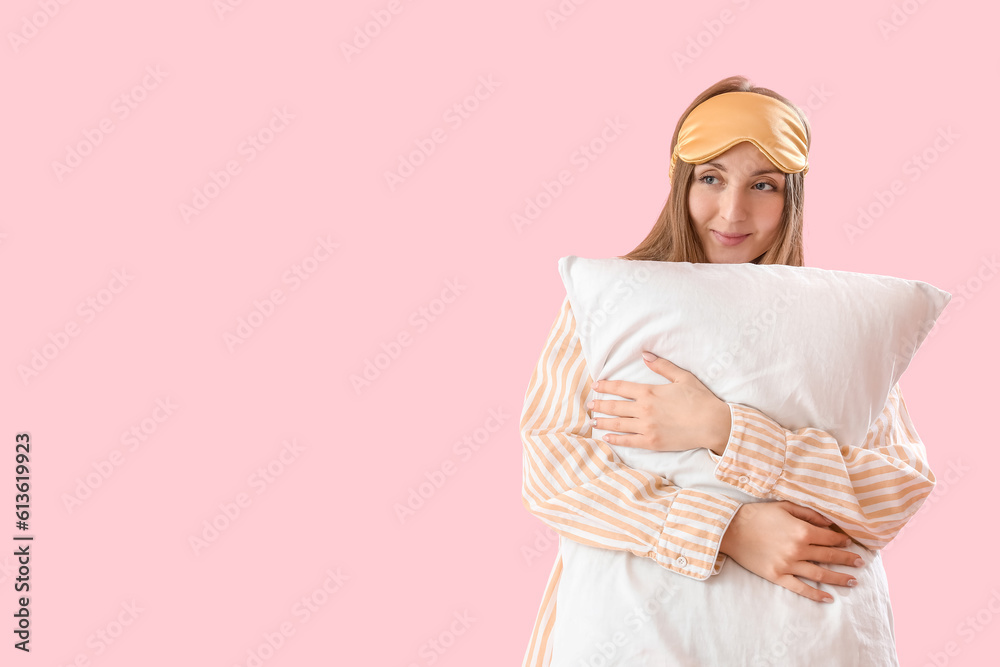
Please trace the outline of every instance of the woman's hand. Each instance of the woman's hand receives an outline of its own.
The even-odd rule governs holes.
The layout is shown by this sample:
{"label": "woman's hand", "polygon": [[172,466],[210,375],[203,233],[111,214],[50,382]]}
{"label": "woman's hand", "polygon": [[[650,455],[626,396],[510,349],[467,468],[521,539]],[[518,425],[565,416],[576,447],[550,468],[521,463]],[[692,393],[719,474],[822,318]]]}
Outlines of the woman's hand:
{"label": "woman's hand", "polygon": [[800,595],[818,602],[832,602],[833,598],[828,594],[804,583],[796,577],[803,577],[816,582],[851,587],[852,574],[832,571],[816,563],[828,563],[853,566],[863,565],[863,560],[856,553],[836,548],[847,546],[851,540],[842,533],[829,529],[831,522],[814,510],[786,501],[745,503],[738,509],[723,537],[720,550],[748,570],[769,581]]}
{"label": "woman's hand", "polygon": [[729,406],[715,395],[693,374],[649,352],[643,352],[648,368],[671,381],[671,384],[655,385],[622,381],[604,380],[593,383],[593,389],[602,393],[617,395],[634,400],[593,400],[586,405],[589,409],[616,416],[592,419],[592,425],[600,429],[618,432],[622,434],[607,434],[604,439],[611,444],[660,451],[678,451],[705,447],[720,455],[724,452],[731,430],[731,414]]}

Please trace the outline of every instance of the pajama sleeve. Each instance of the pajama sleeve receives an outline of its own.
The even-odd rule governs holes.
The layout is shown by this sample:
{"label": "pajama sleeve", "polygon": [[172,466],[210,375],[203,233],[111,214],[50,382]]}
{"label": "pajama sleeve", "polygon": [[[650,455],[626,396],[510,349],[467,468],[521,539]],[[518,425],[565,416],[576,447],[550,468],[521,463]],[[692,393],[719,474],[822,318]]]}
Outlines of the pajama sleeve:
{"label": "pajama sleeve", "polygon": [[700,581],[720,572],[727,556],[719,551],[722,537],[741,503],[729,496],[673,486],[670,481],[656,474],[626,466],[606,442],[592,438],[586,402],[590,399],[592,379],[589,375],[568,297],[564,300],[526,390],[520,426],[523,449],[522,502],[526,509],[567,539],[602,548],[628,551],[638,556],[651,558],[663,567]]}
{"label": "pajama sleeve", "polygon": [[869,549],[881,549],[893,539],[932,491],[936,480],[926,461],[926,451],[911,421],[898,384],[892,387],[883,410],[870,428],[863,444],[841,443],[829,434],[816,428],[786,429],[759,410],[742,404],[730,403],[732,422],[730,437],[722,457],[712,454],[717,478],[755,497],[785,500],[813,508],[836,523],[848,535]]}

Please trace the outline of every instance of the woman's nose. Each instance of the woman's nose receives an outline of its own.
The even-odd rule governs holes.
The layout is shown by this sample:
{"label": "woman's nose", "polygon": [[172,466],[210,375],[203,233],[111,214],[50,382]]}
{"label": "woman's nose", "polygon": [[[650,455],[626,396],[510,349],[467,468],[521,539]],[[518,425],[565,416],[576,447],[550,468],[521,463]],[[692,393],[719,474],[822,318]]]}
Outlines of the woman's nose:
{"label": "woman's nose", "polygon": [[746,194],[741,189],[731,186],[727,186],[721,196],[720,207],[720,216],[725,220],[732,222],[736,222],[742,220],[746,217],[746,205],[747,207]]}

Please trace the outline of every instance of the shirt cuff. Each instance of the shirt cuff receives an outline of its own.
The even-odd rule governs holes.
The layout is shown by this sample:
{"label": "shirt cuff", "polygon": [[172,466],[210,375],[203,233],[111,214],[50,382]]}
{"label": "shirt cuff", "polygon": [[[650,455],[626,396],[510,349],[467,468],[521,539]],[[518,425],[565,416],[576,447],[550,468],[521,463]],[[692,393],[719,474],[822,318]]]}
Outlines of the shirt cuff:
{"label": "shirt cuff", "polygon": [[774,434],[786,432],[784,428],[758,410],[741,404],[728,403],[731,412],[732,428],[722,457],[708,450],[716,466],[714,473],[716,478],[752,496],[759,498],[770,498],[774,487],[783,471],[785,458],[785,440],[776,438]]}
{"label": "shirt cuff", "polygon": [[661,566],[678,573],[700,581],[720,572],[726,558],[720,551],[722,537],[742,503],[728,496],[688,488],[680,490],[671,502],[666,522],[658,541],[656,551],[650,554]]}

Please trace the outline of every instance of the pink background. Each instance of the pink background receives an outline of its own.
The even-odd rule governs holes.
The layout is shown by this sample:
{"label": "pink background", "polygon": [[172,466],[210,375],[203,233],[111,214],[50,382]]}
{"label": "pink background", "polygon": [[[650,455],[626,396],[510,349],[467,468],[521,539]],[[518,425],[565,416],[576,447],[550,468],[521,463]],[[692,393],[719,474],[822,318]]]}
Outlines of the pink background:
{"label": "pink background", "polygon": [[[886,554],[902,664],[982,665],[1000,649],[1000,576],[986,564],[997,557],[992,492],[1000,459],[989,424],[995,410],[997,282],[992,263],[1000,237],[993,195],[997,7],[989,2],[695,2],[525,2],[164,2],[12,0],[4,4],[2,209],[0,229],[3,329],[2,424],[0,540],[13,544],[14,435],[31,433],[31,654],[16,652],[6,631],[2,664],[175,665],[306,665],[519,665],[557,548],[551,532],[520,505],[521,449],[517,426],[524,390],[565,291],[555,268],[560,256],[610,257],[628,252],[646,235],[667,196],[668,143],[677,118],[695,95],[721,78],[740,73],[787,96],[808,111],[814,133],[806,202],[806,264],[923,280],[957,295],[901,382],[940,484]],[[527,227],[512,221],[564,169],[573,180]],[[8,628],[15,607],[13,546],[0,549],[0,605]],[[444,482],[402,523],[395,508],[433,477]],[[422,145],[413,173],[391,187],[385,176]],[[342,49],[367,27],[374,34],[352,55]],[[351,381],[378,360],[372,381],[357,391]],[[599,139],[610,118],[620,127],[605,146]],[[250,335],[232,346],[242,318]],[[593,160],[577,151],[594,142]]]}

